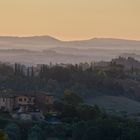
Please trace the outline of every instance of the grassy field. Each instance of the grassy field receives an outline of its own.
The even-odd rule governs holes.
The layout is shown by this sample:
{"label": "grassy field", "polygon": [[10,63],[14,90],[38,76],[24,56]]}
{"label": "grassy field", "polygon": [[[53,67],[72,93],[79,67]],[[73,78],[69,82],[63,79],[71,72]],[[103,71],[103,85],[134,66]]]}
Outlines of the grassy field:
{"label": "grassy field", "polygon": [[135,101],[125,97],[119,96],[100,96],[90,99],[87,100],[87,103],[91,105],[97,104],[100,108],[104,109],[106,112],[111,113],[117,114],[122,113],[128,112],[127,113],[128,115],[133,114],[135,114],[140,113],[140,102]]}

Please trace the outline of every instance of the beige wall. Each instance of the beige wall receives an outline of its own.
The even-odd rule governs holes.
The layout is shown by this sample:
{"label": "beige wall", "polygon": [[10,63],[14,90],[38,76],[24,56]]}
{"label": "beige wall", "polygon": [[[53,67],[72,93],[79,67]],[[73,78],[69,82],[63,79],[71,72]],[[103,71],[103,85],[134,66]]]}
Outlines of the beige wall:
{"label": "beige wall", "polygon": [[31,105],[35,104],[34,99],[35,101],[35,97],[21,96],[17,97],[16,98],[16,103],[21,105],[25,105],[30,104]]}
{"label": "beige wall", "polygon": [[14,98],[11,98],[7,97],[9,98],[5,97],[0,97],[0,109],[5,108],[4,110],[8,111],[12,111],[14,107]]}
{"label": "beige wall", "polygon": [[11,97],[7,97],[3,98],[5,97],[0,97],[0,109],[5,108],[3,109],[7,111],[11,111],[16,107],[20,107],[18,106],[27,107],[28,109],[28,105],[34,105],[35,103],[35,98],[36,100],[37,98],[37,103],[36,101],[37,105],[38,103],[41,104],[45,104],[52,105],[54,101],[53,96],[45,95],[41,94],[43,95],[40,95],[36,98],[36,97],[21,96],[10,98]]}
{"label": "beige wall", "polygon": [[46,104],[53,104],[53,100],[54,102],[53,97],[54,96],[46,96],[45,99]]}
{"label": "beige wall", "polygon": [[53,104],[54,100],[53,96],[51,96],[43,94],[39,94],[37,97],[37,103],[42,104],[49,104],[49,105]]}

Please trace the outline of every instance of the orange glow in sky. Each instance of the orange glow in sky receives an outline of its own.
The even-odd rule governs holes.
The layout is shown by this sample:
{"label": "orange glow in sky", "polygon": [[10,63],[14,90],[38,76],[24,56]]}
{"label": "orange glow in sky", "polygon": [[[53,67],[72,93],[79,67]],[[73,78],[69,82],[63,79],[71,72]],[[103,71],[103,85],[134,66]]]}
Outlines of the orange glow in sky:
{"label": "orange glow in sky", "polygon": [[125,38],[128,39],[140,39],[140,0],[0,0],[0,35],[19,36],[45,35],[51,35],[59,38],[63,40],[82,39],[97,37]]}

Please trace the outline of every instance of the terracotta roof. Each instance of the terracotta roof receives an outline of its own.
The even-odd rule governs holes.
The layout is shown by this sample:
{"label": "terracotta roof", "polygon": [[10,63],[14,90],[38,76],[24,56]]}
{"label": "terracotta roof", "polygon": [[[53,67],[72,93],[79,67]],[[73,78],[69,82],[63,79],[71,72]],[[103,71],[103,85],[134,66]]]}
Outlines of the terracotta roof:
{"label": "terracotta roof", "polygon": [[40,95],[53,96],[51,93],[47,92],[41,92],[43,91],[39,92],[41,91],[37,92],[34,92],[30,91],[32,92],[26,91],[28,92],[22,91],[17,92],[19,91],[14,92],[16,91],[12,92],[14,91],[10,92],[0,92],[0,97],[12,97],[23,96],[27,96],[31,97],[32,95],[32,97]]}
{"label": "terracotta roof", "polygon": [[48,92],[40,91],[41,92],[36,92],[36,96],[38,94],[43,94],[48,96],[52,96],[54,95]]}

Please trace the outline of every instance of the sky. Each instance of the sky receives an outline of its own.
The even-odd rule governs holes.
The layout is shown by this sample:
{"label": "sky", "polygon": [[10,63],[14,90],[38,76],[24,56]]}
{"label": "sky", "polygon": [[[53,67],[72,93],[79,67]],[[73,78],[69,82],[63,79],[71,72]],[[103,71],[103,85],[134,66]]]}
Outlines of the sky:
{"label": "sky", "polygon": [[120,38],[140,40],[140,0],[0,0],[0,35],[9,36],[23,36],[50,35],[58,38],[64,40],[71,40],[93,38]]}

